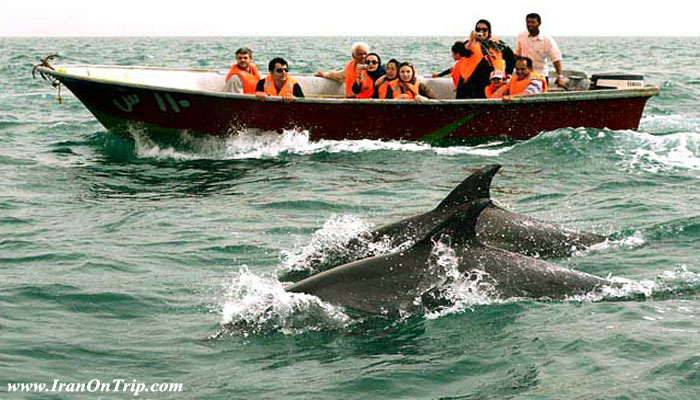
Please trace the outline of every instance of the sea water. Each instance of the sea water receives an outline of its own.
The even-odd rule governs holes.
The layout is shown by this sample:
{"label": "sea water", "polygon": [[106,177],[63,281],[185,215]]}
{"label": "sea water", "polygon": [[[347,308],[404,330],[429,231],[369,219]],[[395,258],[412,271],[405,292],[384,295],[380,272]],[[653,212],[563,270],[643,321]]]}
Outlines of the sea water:
{"label": "sea water", "polygon": [[[423,143],[391,141],[309,141],[309,132],[245,132],[223,140],[182,137],[186,146],[173,147],[154,141],[136,128],[127,138],[106,131],[71,93],[63,89],[63,105],[57,105],[55,89],[31,75],[32,65],[47,54],[60,53],[60,62],[228,69],[236,48],[245,45],[255,49],[255,60],[262,68],[275,55],[288,59],[292,74],[343,67],[353,41],[365,40],[386,59],[413,60],[420,74],[436,73],[450,66],[450,37],[247,38],[0,38],[0,339],[0,398],[116,398],[308,399],[697,398],[700,382],[700,72],[697,66],[699,38],[558,38],[566,68],[593,73],[621,71],[644,74],[647,84],[660,85],[662,93],[648,102],[638,131],[573,128],[544,132],[529,141],[496,140],[476,145],[433,146]],[[514,211],[576,229],[612,236],[609,242],[554,263],[617,281],[620,286],[559,301],[496,298],[489,290],[488,277],[454,278],[450,286],[451,307],[399,318],[363,318],[311,296],[285,293],[277,272],[303,262],[308,254],[327,254],[362,232],[430,209],[473,170],[494,162],[504,165],[493,181],[492,198]],[[435,260],[450,271],[457,263],[449,248],[435,248]],[[46,383],[48,393],[9,392],[16,383]],[[159,391],[162,383],[181,383],[180,390]],[[95,382],[111,384],[110,391],[93,391]],[[54,383],[64,384],[62,390],[50,392]]]}

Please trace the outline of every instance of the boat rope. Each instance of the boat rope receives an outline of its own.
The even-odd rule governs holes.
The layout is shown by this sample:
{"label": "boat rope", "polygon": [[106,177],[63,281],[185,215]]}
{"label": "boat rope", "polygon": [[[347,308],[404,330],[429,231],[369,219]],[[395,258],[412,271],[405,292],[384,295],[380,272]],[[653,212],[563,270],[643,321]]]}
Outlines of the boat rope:
{"label": "boat rope", "polygon": [[32,73],[33,78],[36,79],[36,72],[38,71],[40,76],[45,80],[51,83],[52,86],[58,88],[57,100],[58,104],[62,104],[63,100],[61,96],[61,82],[56,78],[50,75],[45,74],[43,70],[39,69],[41,67],[47,68],[51,70],[55,70],[50,64],[49,62],[59,57],[59,54],[53,54],[41,59],[40,58],[40,63],[33,66]]}

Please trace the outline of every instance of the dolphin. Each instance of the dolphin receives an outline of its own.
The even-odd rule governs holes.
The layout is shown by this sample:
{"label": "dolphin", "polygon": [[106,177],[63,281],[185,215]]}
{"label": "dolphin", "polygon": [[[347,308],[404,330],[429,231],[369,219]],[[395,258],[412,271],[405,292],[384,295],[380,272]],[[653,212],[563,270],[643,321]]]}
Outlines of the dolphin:
{"label": "dolphin", "polygon": [[[477,236],[483,243],[514,252],[544,258],[557,258],[569,256],[574,252],[605,241],[606,237],[591,233],[574,231],[553,223],[543,221],[510,211],[492,203],[480,215],[476,228]],[[417,215],[383,227],[371,233],[372,240],[376,241],[383,237],[390,237],[395,245],[416,237],[420,237],[435,227],[436,223],[458,210],[463,205],[477,198],[490,198],[490,188],[493,177],[502,166],[493,163],[474,172],[459,185],[435,208],[423,214]]]}
{"label": "dolphin", "polygon": [[[510,211],[491,203],[479,216],[476,230],[478,239],[485,244],[522,254],[546,259],[566,257],[578,250],[584,250],[595,244],[604,242],[607,237],[591,233],[574,231],[553,223],[543,221]],[[471,201],[480,198],[490,198],[490,190],[492,179],[501,167],[498,163],[484,167],[474,172],[463,181],[435,208],[422,214],[416,215],[380,228],[360,237],[351,240],[345,247],[347,251],[343,255],[351,258],[346,260],[351,261],[353,255],[369,256],[367,249],[368,244],[388,239],[390,248],[395,248],[408,241],[412,242],[432,231],[438,223]],[[314,265],[312,270],[301,270],[283,271],[279,278],[284,281],[297,281],[319,271],[331,267],[331,265]]]}
{"label": "dolphin", "polygon": [[291,292],[300,292],[314,295],[325,301],[352,309],[374,314],[394,314],[404,312],[414,312],[423,308],[420,299],[447,280],[446,271],[437,263],[431,262],[434,258],[434,240],[438,235],[448,234],[452,241],[452,247],[458,260],[458,271],[465,274],[476,271],[488,273],[495,284],[494,288],[498,295],[504,298],[517,297],[538,297],[560,298],[566,295],[588,292],[610,282],[599,277],[553,265],[549,262],[500,249],[481,243],[477,236],[477,221],[480,213],[492,203],[489,199],[476,199],[438,223],[434,229],[406,250],[356,261],[324,271],[289,286],[284,290]]}

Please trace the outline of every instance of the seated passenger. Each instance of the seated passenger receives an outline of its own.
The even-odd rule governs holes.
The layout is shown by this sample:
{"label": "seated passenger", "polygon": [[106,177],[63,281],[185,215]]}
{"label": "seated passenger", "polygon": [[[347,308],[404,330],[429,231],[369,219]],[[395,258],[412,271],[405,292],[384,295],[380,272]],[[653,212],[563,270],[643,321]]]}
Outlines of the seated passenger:
{"label": "seated passenger", "polygon": [[490,76],[491,84],[485,88],[485,92],[486,98],[490,99],[493,98],[502,98],[508,91],[509,87],[506,80],[506,76],[505,71],[501,70],[494,70]]}
{"label": "seated passenger", "polygon": [[226,92],[251,94],[255,93],[255,88],[261,78],[260,74],[257,68],[253,63],[253,51],[245,46],[236,50],[236,64],[233,64],[225,79],[226,87]]}
{"label": "seated passenger", "polygon": [[360,42],[352,45],[351,52],[352,60],[347,63],[343,71],[321,71],[314,74],[316,76],[334,80],[341,82],[345,82],[345,93],[347,98],[353,98],[356,96],[352,91],[352,86],[364,65],[366,56],[369,52],[369,45]]}
{"label": "seated passenger", "polygon": [[547,80],[542,76],[536,72],[532,71],[533,61],[527,57],[520,57],[516,59],[515,70],[515,75],[511,77],[509,85],[509,96],[519,96],[544,93],[548,91],[548,87]]}
{"label": "seated passenger", "polygon": [[352,87],[352,91],[358,99],[378,98],[378,93],[376,83],[379,78],[385,75],[385,70],[381,65],[381,61],[379,55],[375,53],[370,53],[366,56],[364,67],[358,75],[355,82]]}
{"label": "seated passenger", "polygon": [[292,102],[294,97],[303,98],[304,94],[300,86],[295,79],[288,75],[289,68],[287,62],[283,59],[278,57],[271,60],[268,66],[269,74],[265,79],[258,82],[256,89],[256,96],[261,100],[265,100],[267,96],[281,96],[285,102]]}
{"label": "seated passenger", "polygon": [[385,98],[390,99],[398,99],[422,101],[435,98],[434,93],[424,84],[417,80],[414,65],[409,62],[402,62],[399,67],[399,78],[389,83],[389,85],[386,90]]}
{"label": "seated passenger", "polygon": [[460,70],[462,63],[464,63],[469,54],[465,48],[465,43],[462,41],[456,41],[453,45],[451,49],[451,53],[452,57],[455,62],[454,66],[437,74],[433,74],[432,77],[436,78],[448,75],[452,75],[453,82],[456,90],[458,86],[460,77]]}
{"label": "seated passenger", "polygon": [[398,71],[400,63],[396,59],[392,59],[387,62],[386,67],[386,74],[375,81],[375,86],[377,90],[378,98],[382,99],[386,98],[386,91],[388,87],[390,82],[396,80],[398,77]]}

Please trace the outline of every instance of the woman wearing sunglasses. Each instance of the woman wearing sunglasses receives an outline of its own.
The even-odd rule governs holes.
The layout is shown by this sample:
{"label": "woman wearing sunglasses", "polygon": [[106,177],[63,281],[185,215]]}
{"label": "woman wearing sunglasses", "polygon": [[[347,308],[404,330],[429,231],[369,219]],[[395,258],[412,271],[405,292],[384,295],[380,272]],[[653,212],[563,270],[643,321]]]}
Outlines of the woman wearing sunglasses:
{"label": "woman wearing sunglasses", "polygon": [[358,75],[352,88],[352,91],[358,99],[378,98],[377,83],[378,79],[387,73],[381,65],[381,60],[378,54],[374,53],[370,53],[366,55],[364,67]]}
{"label": "woman wearing sunglasses", "polygon": [[512,49],[500,40],[492,36],[491,23],[483,18],[476,23],[475,30],[471,32],[470,38],[466,41],[465,46],[467,56],[460,66],[456,98],[460,99],[469,98],[485,98],[485,89],[490,83],[490,73],[496,69],[511,73],[514,67],[515,59]]}
{"label": "woman wearing sunglasses", "polygon": [[258,82],[256,89],[256,96],[261,100],[266,100],[266,96],[280,96],[286,102],[292,102],[294,97],[303,98],[304,94],[300,86],[295,79],[288,75],[289,69],[287,61],[278,57],[271,60],[268,65],[269,74],[265,79]]}

